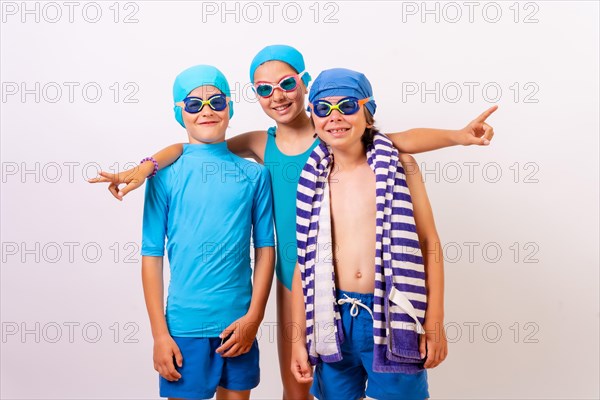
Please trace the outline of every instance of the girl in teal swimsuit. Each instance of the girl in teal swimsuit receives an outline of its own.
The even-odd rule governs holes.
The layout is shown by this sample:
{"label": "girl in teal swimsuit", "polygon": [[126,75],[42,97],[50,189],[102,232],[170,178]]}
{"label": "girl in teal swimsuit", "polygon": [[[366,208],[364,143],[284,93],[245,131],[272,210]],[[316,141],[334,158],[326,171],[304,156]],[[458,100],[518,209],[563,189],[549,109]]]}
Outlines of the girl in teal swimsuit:
{"label": "girl in teal swimsuit", "polygon": [[[277,290],[278,351],[284,399],[309,399],[310,384],[299,384],[291,374],[291,344],[294,338],[291,316],[291,283],[296,260],[295,219],[296,188],[300,172],[313,148],[318,144],[313,125],[306,111],[305,97],[310,76],[305,70],[304,59],[300,52],[290,46],[272,45],[261,50],[253,60],[250,69],[250,78],[263,111],[276,122],[276,126],[264,131],[254,131],[241,134],[226,141],[229,149],[239,156],[252,159],[267,166],[271,174],[274,203],[275,226],[277,238],[277,260],[276,264]],[[396,147],[403,153],[418,153],[455,145],[488,145],[493,135],[493,129],[484,121],[497,107],[491,107],[461,130],[444,130],[419,128],[387,135]],[[136,168],[116,174],[102,172],[99,177],[89,182],[110,182],[109,189],[115,198],[121,201],[124,195],[142,185],[146,178],[154,169],[153,161],[146,161]],[[174,162],[182,154],[182,144],[175,144],[164,149],[153,156],[160,169]],[[234,331],[232,327],[225,330],[224,335]],[[119,190],[119,184],[127,185]]]}

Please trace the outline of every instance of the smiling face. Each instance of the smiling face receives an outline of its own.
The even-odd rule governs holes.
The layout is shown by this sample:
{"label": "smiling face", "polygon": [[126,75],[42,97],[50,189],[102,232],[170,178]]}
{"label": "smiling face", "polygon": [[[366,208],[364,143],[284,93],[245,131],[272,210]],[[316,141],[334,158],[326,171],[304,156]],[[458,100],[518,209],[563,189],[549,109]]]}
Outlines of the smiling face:
{"label": "smiling face", "polygon": [[[341,114],[338,110],[332,110],[330,114],[326,117],[318,117],[313,111],[312,116],[316,131],[320,139],[332,147],[333,150],[337,149],[346,150],[354,149],[357,146],[363,146],[361,140],[366,128],[373,127],[367,123],[365,115],[364,107],[362,104],[356,114],[348,115]],[[322,98],[334,105],[345,96],[333,96]]]}
{"label": "smiling face", "polygon": [[[286,124],[291,122],[297,118],[305,109],[305,96],[307,93],[306,87],[299,77],[297,87],[293,91],[285,92],[279,88],[275,88],[271,97],[261,97],[257,95],[260,104],[266,114],[278,123]],[[268,61],[257,68],[254,74],[254,83],[264,82],[276,85],[286,76],[297,75],[296,71],[286,63],[279,61]]]}
{"label": "smiling face", "polygon": [[[204,105],[200,112],[194,114],[186,112],[183,108],[182,113],[183,121],[189,137],[189,142],[193,144],[208,144],[221,142],[225,140],[225,135],[229,120],[229,104],[223,111],[215,111],[208,105]],[[188,97],[198,97],[205,100],[209,99],[213,95],[223,93],[214,86],[207,85],[196,88],[188,94]]]}

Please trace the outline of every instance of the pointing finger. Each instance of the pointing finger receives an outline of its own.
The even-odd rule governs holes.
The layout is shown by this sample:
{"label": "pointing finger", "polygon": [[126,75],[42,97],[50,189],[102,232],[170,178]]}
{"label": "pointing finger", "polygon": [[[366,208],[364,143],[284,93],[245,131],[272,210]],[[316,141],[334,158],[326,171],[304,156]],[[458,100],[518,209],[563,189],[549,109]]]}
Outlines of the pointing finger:
{"label": "pointing finger", "polygon": [[483,122],[494,112],[498,109],[498,105],[494,105],[485,111],[474,120],[477,122]]}

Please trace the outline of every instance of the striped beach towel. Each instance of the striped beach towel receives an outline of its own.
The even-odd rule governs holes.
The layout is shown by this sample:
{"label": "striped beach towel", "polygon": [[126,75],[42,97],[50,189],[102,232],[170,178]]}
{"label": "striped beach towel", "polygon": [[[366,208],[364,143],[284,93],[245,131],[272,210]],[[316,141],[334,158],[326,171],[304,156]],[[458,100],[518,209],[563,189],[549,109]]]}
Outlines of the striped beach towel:
{"label": "striped beach towel", "polygon": [[[426,305],[425,271],[414,220],[412,203],[405,176],[397,151],[385,135],[377,133],[367,151],[368,162],[376,177],[376,235],[375,284],[373,318],[374,352],[373,370],[377,372],[417,373],[424,368],[419,349],[419,334],[425,333],[423,327]],[[334,154],[323,141],[311,154],[300,176],[297,194],[297,224],[298,262],[301,273],[306,315],[306,343],[310,362],[314,365],[319,361],[334,362],[342,359],[340,346],[344,339],[339,311],[336,303],[333,258],[324,256],[333,250],[328,180]]]}

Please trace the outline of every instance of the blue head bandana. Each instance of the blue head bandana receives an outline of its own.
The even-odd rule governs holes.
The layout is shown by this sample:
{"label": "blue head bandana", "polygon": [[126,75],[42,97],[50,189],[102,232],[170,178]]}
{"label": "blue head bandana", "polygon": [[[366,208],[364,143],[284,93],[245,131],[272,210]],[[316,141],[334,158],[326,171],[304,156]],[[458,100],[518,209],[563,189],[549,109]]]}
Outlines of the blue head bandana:
{"label": "blue head bandana", "polygon": [[[339,68],[322,71],[312,84],[309,94],[309,101],[311,104],[318,100],[326,97],[341,96],[345,97],[350,96],[360,99],[368,98],[373,96],[373,91],[370,83],[364,74],[351,70]],[[376,110],[376,102],[372,99],[364,105],[373,116]]]}
{"label": "blue head bandana", "polygon": [[[183,101],[191,91],[198,87],[208,85],[215,87],[228,97],[231,96],[229,85],[223,73],[213,66],[207,65],[198,65],[186,69],[177,76],[173,85],[173,99],[175,103]],[[176,120],[185,128],[183,120],[181,107],[174,105],[174,111]],[[229,104],[229,117],[233,117],[233,103],[230,99]]]}
{"label": "blue head bandana", "polygon": [[291,46],[283,45],[272,45],[264,48],[256,55],[252,61],[250,69],[250,80],[254,85],[254,75],[257,68],[262,64],[269,61],[281,61],[286,63],[299,73],[305,72],[301,79],[307,87],[311,79],[311,75],[304,71],[305,67],[303,56],[300,52]]}

